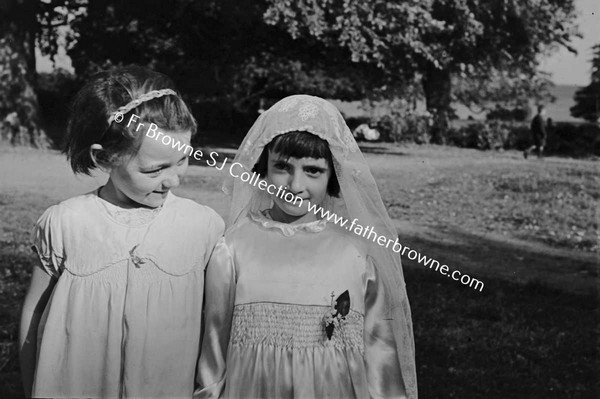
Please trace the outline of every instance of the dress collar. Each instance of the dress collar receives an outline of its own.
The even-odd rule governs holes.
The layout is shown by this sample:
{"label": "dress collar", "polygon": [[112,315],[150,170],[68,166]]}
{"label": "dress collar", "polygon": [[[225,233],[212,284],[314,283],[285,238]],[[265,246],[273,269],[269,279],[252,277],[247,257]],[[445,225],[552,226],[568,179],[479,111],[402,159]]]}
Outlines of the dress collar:
{"label": "dress collar", "polygon": [[139,227],[151,223],[158,215],[162,210],[172,195],[170,191],[166,198],[162,205],[156,208],[147,208],[143,207],[127,209],[113,204],[101,198],[99,194],[102,187],[100,187],[92,193],[98,204],[109,218],[118,223],[130,227]]}
{"label": "dress collar", "polygon": [[257,223],[268,229],[273,229],[280,230],[284,236],[289,237],[294,235],[299,231],[305,231],[311,233],[315,233],[323,231],[326,228],[327,220],[323,219],[309,222],[292,224],[279,222],[272,219],[268,209],[260,212],[250,212],[249,215],[252,220]]}

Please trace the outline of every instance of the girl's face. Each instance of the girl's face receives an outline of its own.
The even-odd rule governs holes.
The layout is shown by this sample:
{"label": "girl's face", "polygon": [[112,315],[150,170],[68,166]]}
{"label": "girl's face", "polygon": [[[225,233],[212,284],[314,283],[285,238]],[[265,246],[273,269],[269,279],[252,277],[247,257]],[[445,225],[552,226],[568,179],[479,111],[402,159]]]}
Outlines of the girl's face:
{"label": "girl's face", "polygon": [[[287,187],[286,191],[273,196],[274,205],[271,214],[274,220],[285,223],[313,221],[317,219],[316,215],[307,209],[309,204],[321,205],[327,194],[327,186],[332,172],[325,158],[293,158],[269,151],[267,173],[266,178],[267,182],[276,186]],[[302,204],[284,201],[283,197],[287,191],[303,199]]]}
{"label": "girl's face", "polygon": [[[102,197],[119,206],[126,208],[133,208],[142,206],[153,208],[161,206],[164,202],[169,191],[178,186],[188,167],[188,156],[169,145],[164,144],[157,140],[144,136],[142,143],[137,154],[125,159],[117,165],[111,167],[109,180],[102,190]],[[191,132],[166,132],[165,135],[172,136],[174,142],[179,141],[189,146],[191,138]]]}

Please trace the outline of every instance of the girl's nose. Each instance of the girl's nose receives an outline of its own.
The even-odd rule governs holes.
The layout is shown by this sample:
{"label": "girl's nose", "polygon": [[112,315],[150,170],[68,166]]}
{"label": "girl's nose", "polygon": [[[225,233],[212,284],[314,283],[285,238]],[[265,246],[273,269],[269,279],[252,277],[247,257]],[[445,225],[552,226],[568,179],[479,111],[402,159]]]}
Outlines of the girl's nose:
{"label": "girl's nose", "polygon": [[291,176],[289,184],[289,190],[295,194],[297,194],[303,191],[305,187],[305,183],[304,176],[300,173],[295,173]]}
{"label": "girl's nose", "polygon": [[168,189],[170,189],[178,187],[180,183],[180,177],[178,173],[172,173],[171,175],[166,178],[163,182],[163,186]]}

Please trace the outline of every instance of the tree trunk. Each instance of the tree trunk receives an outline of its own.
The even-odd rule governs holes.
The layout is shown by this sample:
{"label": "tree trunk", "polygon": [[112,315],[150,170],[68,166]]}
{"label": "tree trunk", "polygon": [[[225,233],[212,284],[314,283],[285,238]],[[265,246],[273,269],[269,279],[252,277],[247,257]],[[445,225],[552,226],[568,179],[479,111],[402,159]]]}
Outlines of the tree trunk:
{"label": "tree trunk", "polygon": [[0,72],[4,75],[0,83],[0,141],[8,142],[14,145],[23,145],[41,148],[47,148],[51,143],[40,126],[38,101],[36,93],[35,42],[35,37],[37,30],[37,16],[38,0],[0,0],[0,55]]}
{"label": "tree trunk", "polygon": [[430,64],[426,67],[424,76],[422,80],[423,87],[426,99],[427,110],[433,115],[433,125],[431,131],[431,142],[439,144],[444,144],[449,125],[449,121],[451,112],[451,75],[449,70],[441,70]]}

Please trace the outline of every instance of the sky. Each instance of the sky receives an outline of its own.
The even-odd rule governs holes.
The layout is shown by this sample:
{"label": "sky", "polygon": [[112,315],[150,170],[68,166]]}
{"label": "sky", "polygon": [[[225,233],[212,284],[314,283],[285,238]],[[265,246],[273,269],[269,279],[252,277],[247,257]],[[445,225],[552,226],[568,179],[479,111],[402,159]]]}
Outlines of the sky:
{"label": "sky", "polygon": [[[578,22],[583,38],[575,38],[572,43],[573,47],[578,51],[577,55],[570,53],[567,49],[562,48],[551,56],[541,61],[541,70],[552,73],[552,80],[555,84],[585,86],[590,83],[591,69],[591,46],[600,43],[600,0],[575,0],[575,4],[579,13]],[[49,72],[54,67],[48,57],[44,57],[36,50],[37,68],[38,72]],[[71,63],[63,48],[59,48],[59,53],[57,57],[57,65],[72,71]]]}
{"label": "sky", "polygon": [[579,54],[575,55],[563,48],[550,57],[542,61],[540,70],[552,73],[552,79],[555,84],[559,84],[585,86],[590,83],[591,69],[591,60],[592,56],[591,47],[595,44],[600,44],[600,0],[575,0],[575,4],[579,13],[578,22],[580,31],[583,35],[582,39],[577,38],[573,40],[572,44]]}

